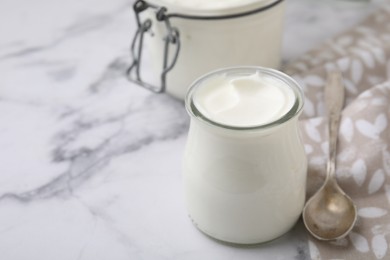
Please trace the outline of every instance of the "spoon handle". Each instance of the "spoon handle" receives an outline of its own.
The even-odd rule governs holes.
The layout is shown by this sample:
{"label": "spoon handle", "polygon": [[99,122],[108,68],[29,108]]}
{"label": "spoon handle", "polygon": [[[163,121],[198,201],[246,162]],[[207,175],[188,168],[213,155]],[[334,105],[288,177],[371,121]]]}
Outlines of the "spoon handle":
{"label": "spoon handle", "polygon": [[329,154],[327,166],[327,179],[334,179],[335,172],[336,166],[336,158],[337,144],[339,125],[340,125],[341,113],[343,107],[344,101],[344,87],[341,72],[337,71],[331,71],[328,75],[327,82],[325,88],[325,100],[327,108],[328,121],[329,141]]}

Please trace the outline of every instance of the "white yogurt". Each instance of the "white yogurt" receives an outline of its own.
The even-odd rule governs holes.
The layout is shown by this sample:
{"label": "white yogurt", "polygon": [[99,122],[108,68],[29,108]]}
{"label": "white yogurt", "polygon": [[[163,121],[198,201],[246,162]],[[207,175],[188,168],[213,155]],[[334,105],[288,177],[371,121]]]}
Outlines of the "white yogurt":
{"label": "white yogurt", "polygon": [[187,109],[192,117],[184,159],[184,176],[187,205],[190,216],[197,227],[208,235],[224,241],[243,244],[261,243],[276,238],[289,230],[299,218],[304,204],[307,162],[302,143],[298,132],[297,119],[303,104],[303,97],[296,83],[287,76],[273,70],[260,68],[246,67],[223,70],[210,74],[197,81],[191,89],[186,101]]}
{"label": "white yogurt", "polygon": [[224,75],[217,76],[204,83],[202,87],[196,91],[194,98],[194,102],[199,111],[206,117],[215,122],[226,125],[241,126],[240,127],[262,125],[271,122],[285,115],[291,108],[295,101],[295,95],[292,89],[284,83],[267,76],[256,73],[255,74],[231,78]]}

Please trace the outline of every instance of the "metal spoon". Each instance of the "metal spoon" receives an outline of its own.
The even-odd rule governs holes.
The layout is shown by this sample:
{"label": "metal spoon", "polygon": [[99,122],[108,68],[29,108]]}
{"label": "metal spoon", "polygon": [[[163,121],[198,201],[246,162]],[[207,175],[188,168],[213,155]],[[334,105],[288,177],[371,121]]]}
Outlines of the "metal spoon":
{"label": "metal spoon", "polygon": [[357,212],[356,207],[350,197],[346,195],[344,191],[338,186],[335,176],[337,139],[341,113],[344,101],[344,88],[340,72],[334,71],[329,73],[325,90],[325,100],[328,108],[329,154],[327,165],[327,176],[323,185],[309,200],[306,204],[303,210],[303,220],[306,227],[311,234],[318,239],[323,240],[332,240],[341,238],[347,235],[353,227],[357,218]]}

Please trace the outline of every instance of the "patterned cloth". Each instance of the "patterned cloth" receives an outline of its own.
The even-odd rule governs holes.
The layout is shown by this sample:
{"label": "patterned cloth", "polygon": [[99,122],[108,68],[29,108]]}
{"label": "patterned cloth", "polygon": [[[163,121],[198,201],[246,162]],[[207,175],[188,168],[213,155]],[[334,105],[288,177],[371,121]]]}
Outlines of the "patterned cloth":
{"label": "patterned cloth", "polygon": [[328,144],[327,121],[325,117],[324,92],[324,86],[327,71],[336,68],[340,69],[343,73],[346,92],[346,103],[343,112],[340,130],[337,163],[337,177],[340,185],[351,197],[357,205],[359,218],[356,226],[348,236],[338,241],[330,242],[321,242],[310,236],[309,241],[310,253],[313,259],[390,259],[390,93],[390,3],[369,17],[357,27],[327,42],[321,47],[311,51],[288,66],[283,70],[288,74],[293,76],[303,88],[306,96],[306,101],[301,120],[302,134],[309,160],[308,181],[307,189],[309,198],[320,187],[324,180],[326,165]]}

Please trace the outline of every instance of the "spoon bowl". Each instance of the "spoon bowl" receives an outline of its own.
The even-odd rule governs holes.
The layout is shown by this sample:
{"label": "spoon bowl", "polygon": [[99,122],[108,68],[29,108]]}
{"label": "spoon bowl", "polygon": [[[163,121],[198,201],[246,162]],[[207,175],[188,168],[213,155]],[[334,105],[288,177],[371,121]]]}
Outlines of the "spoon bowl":
{"label": "spoon bowl", "polygon": [[313,197],[309,199],[304,208],[302,213],[304,223],[308,231],[316,238],[322,240],[332,240],[339,239],[345,236],[351,231],[357,220],[357,212],[355,204],[353,202],[338,185],[335,177],[336,161],[337,140],[342,108],[344,101],[344,88],[341,73],[337,71],[331,71],[328,76],[327,83],[325,87],[325,98],[328,110],[329,151],[327,167],[327,173],[324,185],[315,193]]}
{"label": "spoon bowl", "polygon": [[308,201],[304,209],[303,218],[305,225],[312,235],[318,239],[323,240],[333,240],[342,238],[350,232],[353,227],[357,217],[356,208],[353,202],[341,189],[337,184],[328,182]]}

